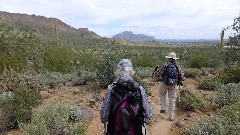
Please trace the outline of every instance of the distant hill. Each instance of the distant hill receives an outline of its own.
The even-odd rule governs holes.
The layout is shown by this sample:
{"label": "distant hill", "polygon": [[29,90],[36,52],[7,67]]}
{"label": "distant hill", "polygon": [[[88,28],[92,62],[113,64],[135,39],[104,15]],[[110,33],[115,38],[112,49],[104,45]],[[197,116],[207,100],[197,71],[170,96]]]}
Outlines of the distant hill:
{"label": "distant hill", "polygon": [[76,29],[56,18],[48,18],[43,16],[39,16],[35,15],[36,14],[31,15],[16,13],[12,13],[1,11],[0,12],[0,23],[4,23],[13,26],[24,26],[27,28],[35,30],[41,38],[47,40],[52,39],[56,37],[56,28],[60,40],[65,40],[65,41],[69,40],[73,40],[79,38],[100,38],[100,36],[93,32],[88,30],[88,28],[82,28]]}
{"label": "distant hill", "polygon": [[117,34],[111,37],[114,38],[121,38],[128,39],[130,41],[139,42],[150,41],[155,40],[155,37],[154,36],[150,36],[142,34],[134,34],[133,32],[129,31],[124,31],[124,32]]}

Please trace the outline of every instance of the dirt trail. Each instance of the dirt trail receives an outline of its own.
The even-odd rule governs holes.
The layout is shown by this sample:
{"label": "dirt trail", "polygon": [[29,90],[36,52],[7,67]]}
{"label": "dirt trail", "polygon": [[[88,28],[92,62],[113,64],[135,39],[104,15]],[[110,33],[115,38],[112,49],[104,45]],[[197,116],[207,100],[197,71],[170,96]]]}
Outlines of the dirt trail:
{"label": "dirt trail", "polygon": [[[166,114],[160,114],[160,110],[159,93],[159,85],[161,84],[157,84],[151,88],[151,91],[152,97],[150,97],[150,101],[153,109],[154,116],[152,120],[148,126],[147,130],[148,134],[153,135],[168,135],[170,133],[172,125],[175,122],[173,121],[169,121],[168,119],[168,115]],[[167,103],[168,105],[168,96],[166,96]]]}

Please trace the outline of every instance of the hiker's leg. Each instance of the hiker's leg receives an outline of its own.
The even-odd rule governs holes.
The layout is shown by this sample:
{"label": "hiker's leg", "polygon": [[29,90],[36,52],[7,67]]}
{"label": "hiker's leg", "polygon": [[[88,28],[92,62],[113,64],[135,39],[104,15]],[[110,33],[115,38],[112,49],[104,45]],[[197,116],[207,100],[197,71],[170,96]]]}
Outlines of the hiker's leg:
{"label": "hiker's leg", "polygon": [[172,118],[173,119],[175,115],[175,105],[177,96],[176,93],[176,87],[174,86],[169,86],[168,96],[169,100],[169,109],[168,107],[169,111],[169,118]]}
{"label": "hiker's leg", "polygon": [[167,86],[163,83],[161,83],[159,91],[160,100],[161,110],[166,110],[166,100]]}

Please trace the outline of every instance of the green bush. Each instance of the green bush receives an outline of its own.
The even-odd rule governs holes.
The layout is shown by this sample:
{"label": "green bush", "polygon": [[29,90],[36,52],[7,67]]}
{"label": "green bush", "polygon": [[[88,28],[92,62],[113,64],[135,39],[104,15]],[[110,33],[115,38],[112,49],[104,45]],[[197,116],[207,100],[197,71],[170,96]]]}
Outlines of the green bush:
{"label": "green bush", "polygon": [[117,63],[116,60],[113,55],[105,54],[107,55],[103,55],[105,56],[99,58],[98,62],[96,64],[96,68],[95,66],[96,72],[96,77],[98,82],[100,86],[107,87],[113,79],[114,77],[114,71]]}
{"label": "green bush", "polygon": [[[13,122],[16,125],[17,122],[26,122],[30,120],[31,118],[31,109],[38,104],[40,100],[39,91],[42,87],[38,84],[38,80],[35,78],[34,73],[36,72],[33,72],[19,73],[13,70],[8,71],[7,69],[2,76],[0,76],[4,78],[0,78],[0,87],[4,88],[5,93],[7,93],[10,91],[12,91],[11,97],[7,96],[7,98],[0,98],[0,107],[1,113],[6,114],[4,115],[0,115],[0,119],[4,119],[3,123],[1,124],[6,127],[0,127],[6,129],[7,127],[12,126]],[[5,124],[4,123],[5,120]]]}
{"label": "green bush", "polygon": [[184,76],[187,78],[193,78],[197,76],[201,73],[199,69],[195,68],[187,68],[183,70],[184,72]]}
{"label": "green bush", "polygon": [[76,61],[76,54],[69,48],[61,46],[61,47],[55,44],[50,45],[46,46],[44,50],[44,52],[41,57],[43,58],[44,64],[43,62],[43,67],[51,71],[67,73],[71,71],[75,71],[74,66],[73,60],[74,61]]}
{"label": "green bush", "polygon": [[231,103],[235,103],[239,101],[240,101],[240,83],[237,84],[231,83],[228,84],[217,86],[219,87],[215,90],[217,90],[217,94],[214,100],[215,102],[221,106],[228,105],[233,104]]}
{"label": "green bush", "polygon": [[15,127],[16,121],[16,116],[14,116],[14,111],[15,107],[14,109],[13,98],[13,93],[11,92],[2,92],[4,93],[0,94],[0,130],[8,130],[6,129]]}
{"label": "green bush", "polygon": [[178,96],[177,101],[177,103],[176,101],[177,106],[187,111],[195,111],[195,109],[202,110],[205,108],[203,101],[200,99],[195,95],[193,95],[195,94],[191,92],[186,90],[182,90],[180,94],[180,99]]}
{"label": "green bush", "polygon": [[218,112],[223,116],[229,120],[227,121],[232,121],[233,123],[240,124],[240,101],[236,103],[235,104],[223,106],[223,108],[219,109]]}
{"label": "green bush", "polygon": [[71,121],[79,121],[81,117],[81,111],[78,107],[74,106],[72,108],[71,106],[69,118]]}
{"label": "green bush", "polygon": [[85,71],[83,70],[78,73],[79,76],[84,78],[85,81],[86,79],[87,83],[89,81],[90,82],[94,82],[96,79],[96,73],[95,72]]}
{"label": "green bush", "polygon": [[187,130],[186,134],[189,135],[239,135],[240,128],[240,124],[235,124],[230,121],[228,121],[225,117],[219,116],[221,117],[211,117],[205,118],[197,122],[198,123],[194,125]]}
{"label": "green bush", "polygon": [[239,83],[240,81],[240,65],[238,64],[236,65],[228,66],[224,67],[221,71],[220,69],[219,77],[222,81],[222,82],[226,84],[229,83]]}
{"label": "green bush", "polygon": [[198,88],[200,89],[207,90],[213,90],[217,89],[218,86],[221,85],[221,80],[217,77],[208,77],[210,78],[206,78],[198,84]]}
{"label": "green bush", "polygon": [[0,60],[1,58],[0,65],[0,74],[2,74],[5,68],[9,70],[11,68],[16,70],[21,71],[25,69],[26,69],[27,65],[26,61],[24,61],[21,57],[21,55],[17,53],[13,53],[12,55],[8,56],[6,54],[2,53],[0,53]]}
{"label": "green bush", "polygon": [[203,55],[199,55],[195,54],[197,55],[192,55],[192,57],[190,57],[190,58],[187,62],[187,66],[190,68],[200,68],[204,66],[204,61],[206,61],[206,59]]}
{"label": "green bush", "polygon": [[145,55],[135,56],[131,58],[133,63],[134,63],[135,66],[140,67],[150,67],[154,66],[154,61],[151,55],[147,55],[143,54]]}
{"label": "green bush", "polygon": [[4,99],[0,99],[0,107],[1,113],[5,114],[3,115],[2,116],[1,114],[0,119],[4,121],[1,122],[1,126],[0,128],[3,128],[7,129],[8,127],[17,126],[17,123],[22,122],[27,122],[31,120],[32,112],[31,112],[33,107],[37,105],[39,102],[40,97],[39,96],[38,91],[24,88],[19,87],[12,95],[11,97],[8,97]]}
{"label": "green bush", "polygon": [[69,135],[84,134],[84,125],[83,125],[79,123],[74,123],[69,121],[70,107],[62,103],[53,103],[55,104],[50,104],[46,105],[40,110],[34,113],[32,118],[31,123],[21,123],[20,126],[22,130],[24,135],[47,135],[51,134],[55,135],[55,134],[59,135],[60,134]]}
{"label": "green bush", "polygon": [[135,68],[136,73],[139,77],[143,79],[143,78],[152,76],[153,70],[154,69],[147,67],[149,68]]}
{"label": "green bush", "polygon": [[12,27],[8,26],[5,24],[0,24],[0,32],[1,30],[0,37],[0,60],[1,58],[0,65],[0,72],[1,74],[6,66],[7,70],[10,67],[16,70],[16,69],[21,70],[25,69],[27,66],[27,60],[32,59],[35,55],[35,50],[39,50],[35,48],[39,47],[40,42],[33,31],[27,29],[21,26]]}

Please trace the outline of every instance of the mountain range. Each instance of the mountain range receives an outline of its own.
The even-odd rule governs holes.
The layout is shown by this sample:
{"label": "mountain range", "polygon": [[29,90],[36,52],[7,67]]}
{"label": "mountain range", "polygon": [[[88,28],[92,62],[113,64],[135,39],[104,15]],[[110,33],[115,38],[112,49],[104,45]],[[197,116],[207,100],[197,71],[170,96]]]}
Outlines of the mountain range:
{"label": "mountain range", "polygon": [[94,32],[88,30],[88,28],[81,28],[77,29],[67,24],[56,18],[49,18],[42,16],[34,15],[36,14],[31,15],[16,13],[11,13],[3,11],[0,11],[0,23],[4,23],[11,26],[23,26],[28,29],[35,30],[38,35],[39,36],[43,39],[48,40],[55,37],[57,32],[60,39],[65,40],[69,40],[73,38],[80,38],[78,37],[85,38],[100,38],[100,36]]}
{"label": "mountain range", "polygon": [[[56,31],[57,31],[59,38],[63,40],[73,40],[72,38],[100,38],[102,37],[92,31],[89,31],[88,28],[79,28],[77,29],[71,26],[56,18],[52,18],[52,17],[48,18],[43,16],[35,15],[36,14],[31,15],[18,13],[11,13],[3,11],[0,11],[0,23],[4,23],[9,25],[12,26],[24,26],[30,29],[35,29],[40,37],[43,39],[48,40],[55,37],[56,35]],[[115,35],[111,38],[122,38],[127,39],[127,40],[136,42],[149,41],[155,40],[155,37],[142,34],[133,34],[133,32],[129,31],[125,31],[123,32]]]}
{"label": "mountain range", "polygon": [[127,39],[134,42],[138,42],[151,41],[156,40],[154,36],[150,36],[142,34],[134,34],[133,32],[129,31],[124,31],[124,32],[117,34],[111,37],[114,38],[120,38]]}
{"label": "mountain range", "polygon": [[163,40],[157,39],[153,36],[150,36],[142,34],[135,34],[131,31],[125,31],[117,34],[111,37],[111,39],[103,37],[102,37],[94,32],[93,31],[89,31],[88,28],[78,28],[78,29],[71,26],[56,18],[51,18],[53,17],[48,18],[43,16],[35,15],[36,14],[31,15],[18,13],[11,13],[3,11],[0,11],[0,24],[3,23],[12,26],[22,26],[28,29],[33,30],[37,33],[38,37],[40,37],[44,41],[48,41],[55,40],[57,36],[61,41],[62,42],[68,44],[89,44],[89,39],[93,40],[97,40],[103,38],[109,40],[106,42],[111,42],[111,40],[113,40],[119,42],[129,43],[128,41],[138,42],[151,41],[152,41],[170,44],[175,43],[199,43],[215,43],[219,41],[218,39],[214,40],[183,40],[169,39]]}

